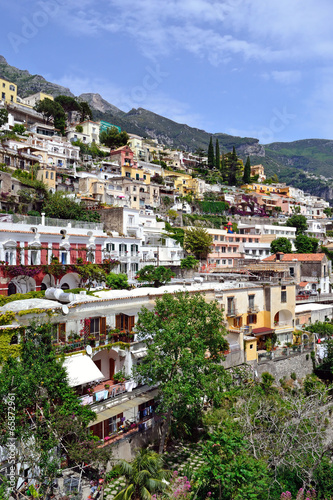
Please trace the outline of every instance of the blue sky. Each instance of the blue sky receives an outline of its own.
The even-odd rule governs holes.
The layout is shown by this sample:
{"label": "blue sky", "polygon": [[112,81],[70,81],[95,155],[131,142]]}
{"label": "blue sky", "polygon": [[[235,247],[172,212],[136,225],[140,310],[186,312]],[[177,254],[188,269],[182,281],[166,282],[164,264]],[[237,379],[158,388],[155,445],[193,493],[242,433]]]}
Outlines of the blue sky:
{"label": "blue sky", "polygon": [[0,52],[11,65],[42,75],[47,79],[70,88],[75,95],[85,92],[96,92],[113,104],[126,111],[132,108],[142,107],[177,121],[212,132],[220,132],[243,136],[257,137],[263,143],[311,138],[333,139],[333,31],[331,26],[333,17],[333,3],[329,0],[135,0],[12,0],[2,2],[1,25],[2,45]]}

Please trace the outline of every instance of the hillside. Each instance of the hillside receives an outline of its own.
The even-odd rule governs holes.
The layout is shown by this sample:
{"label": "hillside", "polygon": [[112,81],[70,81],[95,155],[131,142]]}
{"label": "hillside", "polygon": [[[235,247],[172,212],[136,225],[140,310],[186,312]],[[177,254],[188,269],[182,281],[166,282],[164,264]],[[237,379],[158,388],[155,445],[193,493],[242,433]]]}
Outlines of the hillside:
{"label": "hillside", "polygon": [[[333,140],[309,139],[292,142],[269,144],[265,146],[259,144],[259,140],[255,138],[237,137],[221,133],[210,133],[203,130],[178,123],[143,108],[133,109],[128,112],[124,112],[104,99],[99,93],[85,93],[80,95],[78,99],[87,101],[92,108],[94,120],[104,120],[119,126],[128,132],[148,138],[156,139],[161,143],[170,147],[190,151],[195,151],[201,148],[207,150],[211,135],[214,142],[218,137],[221,152],[230,152],[234,145],[238,154],[244,161],[249,154],[252,164],[262,163],[265,167],[268,176],[277,174],[281,182],[286,182],[318,196],[322,196],[328,200],[333,200],[333,177],[332,173],[333,157]],[[17,84],[18,88],[18,94],[23,97],[42,91],[55,96],[61,94],[75,97],[69,89],[48,81],[40,75],[32,75],[26,70],[21,70],[9,65],[4,57],[0,55],[0,75]]]}
{"label": "hillside", "polygon": [[26,70],[21,70],[9,65],[4,57],[0,55],[0,75],[16,84],[18,87],[18,95],[23,98],[38,92],[41,91],[55,96],[60,95],[74,96],[68,88],[49,82],[39,75],[32,75]]}

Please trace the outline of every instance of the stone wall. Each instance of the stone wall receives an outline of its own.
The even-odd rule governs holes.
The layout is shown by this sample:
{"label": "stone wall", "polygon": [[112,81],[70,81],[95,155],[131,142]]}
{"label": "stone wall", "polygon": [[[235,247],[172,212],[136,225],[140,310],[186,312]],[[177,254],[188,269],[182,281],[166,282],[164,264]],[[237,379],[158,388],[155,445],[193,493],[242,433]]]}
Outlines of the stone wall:
{"label": "stone wall", "polygon": [[124,434],[124,438],[118,441],[112,445],[112,455],[113,459],[123,459],[129,461],[133,460],[135,456],[137,450],[145,447],[149,444],[156,442],[159,442],[160,436],[160,427],[164,423],[161,421],[155,421],[153,418],[152,422],[152,426],[146,430],[142,432],[137,432],[133,434],[125,435]]}
{"label": "stone wall", "polygon": [[260,378],[263,372],[268,372],[275,377],[277,383],[281,378],[285,377],[289,379],[292,372],[296,372],[297,378],[304,378],[307,374],[311,374],[313,371],[313,367],[310,352],[305,353],[299,353],[292,356],[288,358],[275,360],[267,360],[267,362],[261,363],[256,365],[252,365],[257,372]]}
{"label": "stone wall", "polygon": [[100,214],[100,219],[104,226],[104,231],[115,231],[121,234],[123,231],[123,207],[116,207],[112,208],[108,208],[95,210]]}

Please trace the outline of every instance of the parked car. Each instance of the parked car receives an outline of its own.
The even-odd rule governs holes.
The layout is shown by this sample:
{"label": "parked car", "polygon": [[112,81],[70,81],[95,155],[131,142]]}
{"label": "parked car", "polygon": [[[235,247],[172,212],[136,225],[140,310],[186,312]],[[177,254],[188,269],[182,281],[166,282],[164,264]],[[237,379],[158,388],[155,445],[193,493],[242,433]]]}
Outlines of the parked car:
{"label": "parked car", "polygon": [[303,296],[307,296],[311,295],[311,291],[309,290],[302,290],[298,292],[298,295]]}
{"label": "parked car", "polygon": [[310,295],[313,296],[317,296],[318,295],[318,291],[316,290],[311,290]]}

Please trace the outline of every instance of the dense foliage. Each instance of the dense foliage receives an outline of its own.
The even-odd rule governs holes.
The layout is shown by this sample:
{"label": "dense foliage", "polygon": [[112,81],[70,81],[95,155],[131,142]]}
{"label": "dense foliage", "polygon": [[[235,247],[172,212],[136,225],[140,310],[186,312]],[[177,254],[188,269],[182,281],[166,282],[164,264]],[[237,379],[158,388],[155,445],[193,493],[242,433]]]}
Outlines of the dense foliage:
{"label": "dense foliage", "polygon": [[47,217],[65,219],[79,220],[84,221],[95,222],[100,220],[100,215],[96,212],[87,210],[85,206],[82,202],[78,202],[64,193],[60,191],[54,193],[50,193],[46,202],[43,208]]}
{"label": "dense foliage", "polygon": [[119,132],[117,128],[115,127],[111,127],[106,130],[107,131],[102,131],[100,134],[100,142],[106,146],[112,148],[110,149],[115,149],[119,147],[124,146],[127,144],[129,137],[127,133],[125,131]]}
{"label": "dense foliage", "polygon": [[186,251],[195,255],[195,257],[199,259],[206,258],[211,249],[213,241],[213,238],[204,227],[190,227],[185,231],[184,240],[184,247]]}
{"label": "dense foliage", "polygon": [[292,247],[291,243],[289,239],[285,237],[281,237],[272,241],[270,245],[270,249],[271,253],[276,254],[277,252],[290,253],[292,252]]}
{"label": "dense foliage", "polygon": [[138,271],[135,277],[139,282],[147,282],[153,284],[154,287],[158,287],[162,286],[171,281],[172,277],[174,277],[174,273],[170,269],[163,266],[146,265]]}

